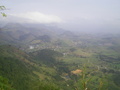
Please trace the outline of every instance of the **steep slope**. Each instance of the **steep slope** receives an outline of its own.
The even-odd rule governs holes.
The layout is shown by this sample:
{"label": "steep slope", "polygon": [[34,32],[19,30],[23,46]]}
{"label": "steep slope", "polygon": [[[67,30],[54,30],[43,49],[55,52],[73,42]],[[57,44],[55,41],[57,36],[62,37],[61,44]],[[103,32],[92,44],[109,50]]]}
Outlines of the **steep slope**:
{"label": "steep slope", "polygon": [[31,61],[27,60],[28,57],[29,59],[28,55],[27,55],[21,51],[14,47],[10,46],[0,46],[0,76],[2,76],[6,78],[10,81],[10,84],[12,84],[14,88],[18,90],[22,90],[27,89],[25,90],[30,90],[30,82],[32,82],[32,80],[31,76],[33,76],[32,72],[31,71],[32,66],[30,65],[32,64]]}
{"label": "steep slope", "polygon": [[[4,78],[2,79],[6,78],[9,82],[4,84],[3,82],[2,84],[0,80],[0,85],[5,86],[3,87],[0,86],[0,88],[3,88],[3,90],[7,90],[8,89],[4,89],[8,87],[9,89],[10,90],[14,90],[10,87],[12,87],[17,90],[42,90],[40,89],[47,90],[59,90],[58,84],[61,82],[57,83],[56,79],[64,81],[60,76],[58,73],[58,70],[56,68],[60,69],[54,64],[60,64],[55,61],[57,59],[53,57],[57,57],[62,54],[58,53],[57,53],[51,50],[43,50],[39,52],[35,52],[31,54],[33,54],[37,53],[37,55],[42,55],[39,57],[33,57],[36,55],[32,55],[30,56],[24,52],[13,46],[9,45],[4,45],[0,46],[0,77]],[[45,56],[48,55],[48,56],[46,59]],[[40,62],[38,60],[39,58]],[[55,66],[50,66],[53,65]],[[61,65],[63,65],[62,63]]]}

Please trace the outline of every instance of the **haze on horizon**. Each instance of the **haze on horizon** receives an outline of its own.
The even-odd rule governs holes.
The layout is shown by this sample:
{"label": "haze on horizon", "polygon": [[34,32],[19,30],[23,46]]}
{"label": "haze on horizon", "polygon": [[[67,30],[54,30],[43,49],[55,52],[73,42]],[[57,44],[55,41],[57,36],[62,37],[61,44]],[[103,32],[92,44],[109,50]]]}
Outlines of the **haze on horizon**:
{"label": "haze on horizon", "polygon": [[15,0],[11,0],[13,1],[7,0],[1,0],[0,3],[10,10],[3,11],[7,14],[7,17],[5,18],[4,19],[1,15],[0,18],[0,22],[10,22],[29,23],[35,23],[46,24],[55,25],[62,28],[69,30],[76,31],[85,31],[89,32],[96,31],[104,31],[108,32],[111,31],[113,32],[120,31],[120,0],[73,0],[75,1],[71,0],[19,0],[21,1]]}

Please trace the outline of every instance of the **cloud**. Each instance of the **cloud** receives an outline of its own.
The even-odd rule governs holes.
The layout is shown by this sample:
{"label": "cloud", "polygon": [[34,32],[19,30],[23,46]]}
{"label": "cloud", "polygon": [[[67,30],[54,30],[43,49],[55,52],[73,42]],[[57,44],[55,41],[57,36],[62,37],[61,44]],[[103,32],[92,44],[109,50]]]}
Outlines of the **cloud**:
{"label": "cloud", "polygon": [[28,13],[16,14],[10,14],[13,16],[26,19],[31,22],[44,23],[58,23],[62,22],[61,18],[57,16],[53,15],[49,15],[38,12],[26,12]]}

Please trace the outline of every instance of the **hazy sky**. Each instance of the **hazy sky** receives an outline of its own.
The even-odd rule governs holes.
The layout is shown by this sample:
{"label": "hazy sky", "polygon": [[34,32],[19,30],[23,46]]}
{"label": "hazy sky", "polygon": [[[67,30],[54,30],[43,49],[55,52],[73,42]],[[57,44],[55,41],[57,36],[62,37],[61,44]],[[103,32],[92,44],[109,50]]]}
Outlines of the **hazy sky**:
{"label": "hazy sky", "polygon": [[[10,10],[5,11],[8,16],[7,18],[0,17],[2,21],[3,20],[7,20],[23,22],[38,23],[53,24],[53,23],[61,26],[67,29],[74,30],[103,30],[120,30],[120,0],[18,0],[0,0],[0,4],[3,5],[4,5]],[[18,19],[19,18],[21,19]]]}

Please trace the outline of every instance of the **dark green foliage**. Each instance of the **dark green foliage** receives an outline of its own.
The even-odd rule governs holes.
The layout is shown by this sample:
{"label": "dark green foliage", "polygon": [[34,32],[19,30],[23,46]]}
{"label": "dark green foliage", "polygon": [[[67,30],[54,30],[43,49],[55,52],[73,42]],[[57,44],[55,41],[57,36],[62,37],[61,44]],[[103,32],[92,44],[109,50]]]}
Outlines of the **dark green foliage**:
{"label": "dark green foliage", "polygon": [[12,81],[13,85],[14,83],[14,88],[17,88],[15,89],[20,90],[24,88],[28,89],[27,83],[28,85],[30,80],[29,74],[30,72],[22,62],[21,64],[21,61],[17,59],[9,57],[0,57],[0,75],[1,75],[7,78],[11,81]]}
{"label": "dark green foliage", "polygon": [[61,73],[59,74],[64,73],[70,73],[69,67],[68,66],[70,65],[63,63],[65,62],[57,62],[56,65],[58,73]]}
{"label": "dark green foliage", "polygon": [[44,49],[36,52],[38,53],[38,54],[44,57],[46,56],[51,57],[55,57],[62,56],[62,54],[56,51],[48,49]]}
{"label": "dark green foliage", "polygon": [[71,48],[70,51],[73,52],[77,49],[75,48]]}
{"label": "dark green foliage", "polygon": [[113,78],[114,81],[117,86],[120,86],[120,71],[119,73],[114,75]]}
{"label": "dark green foliage", "polygon": [[63,54],[56,51],[48,49],[44,49],[42,50],[30,53],[32,56],[33,54],[33,57],[39,61],[40,61],[48,65],[52,65],[56,63],[56,59],[54,58],[59,57],[63,56],[61,55]]}
{"label": "dark green foliage", "polygon": [[[20,56],[20,52],[23,53],[17,49],[10,46],[6,46],[5,48],[1,47],[3,48],[0,48],[1,51],[0,52],[2,52],[0,55],[0,75],[5,77],[5,78],[9,79],[10,83],[13,84],[13,87],[18,90],[25,90],[23,89],[29,90],[29,85],[32,80],[31,79],[29,75],[32,75],[31,71],[30,71],[28,67],[27,69],[27,65],[23,60],[22,62],[20,58],[24,57],[22,56]],[[18,53],[20,57],[18,58],[13,55],[17,55]],[[13,51],[17,51],[15,52],[11,52],[11,50]],[[9,49],[6,48],[10,47],[9,48]],[[19,52],[19,53],[17,52],[18,50]]]}
{"label": "dark green foliage", "polygon": [[7,79],[2,77],[1,75],[0,77],[0,90],[16,90],[14,89],[13,89],[12,85],[10,85]]}

